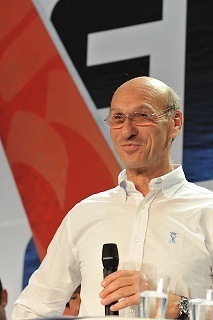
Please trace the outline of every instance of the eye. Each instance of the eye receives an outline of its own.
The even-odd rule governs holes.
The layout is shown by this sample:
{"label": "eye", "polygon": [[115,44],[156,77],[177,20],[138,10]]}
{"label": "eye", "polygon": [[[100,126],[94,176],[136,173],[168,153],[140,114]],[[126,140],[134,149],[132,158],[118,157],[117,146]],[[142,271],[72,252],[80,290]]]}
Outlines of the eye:
{"label": "eye", "polygon": [[149,117],[149,115],[145,113],[137,112],[136,113],[135,112],[133,116],[135,120],[136,119],[140,119],[143,118],[141,119],[148,117]]}
{"label": "eye", "polygon": [[137,112],[132,115],[132,120],[133,120],[135,124],[140,125],[146,124],[151,122],[152,120],[151,114],[141,112]]}
{"label": "eye", "polygon": [[149,115],[145,113],[140,113],[139,112],[138,117],[147,117]]}
{"label": "eye", "polygon": [[119,122],[123,122],[124,120],[124,115],[120,114],[115,114],[113,115],[112,116],[112,120],[117,123]]}
{"label": "eye", "polygon": [[121,114],[115,114],[111,116],[115,119],[123,119],[123,115]]}

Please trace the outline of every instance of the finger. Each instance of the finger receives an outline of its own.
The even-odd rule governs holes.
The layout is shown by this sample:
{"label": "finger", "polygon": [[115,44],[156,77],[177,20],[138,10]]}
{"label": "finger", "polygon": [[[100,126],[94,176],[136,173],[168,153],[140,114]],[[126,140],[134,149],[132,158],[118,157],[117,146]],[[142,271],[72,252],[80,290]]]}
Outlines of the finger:
{"label": "finger", "polygon": [[107,278],[104,278],[101,284],[104,288],[105,287],[111,283],[112,282],[119,278],[124,277],[132,277],[136,272],[137,274],[137,271],[127,270],[119,270],[115,272],[114,272],[106,277]]}
{"label": "finger", "polygon": [[99,296],[103,299],[103,298],[108,297],[111,293],[111,298],[112,296],[113,292],[114,293],[113,298],[118,298],[125,297],[134,293],[137,291],[138,291],[138,282],[137,277],[132,277],[134,276],[128,277],[120,277],[111,282],[101,291]]}
{"label": "finger", "polygon": [[118,311],[127,307],[129,307],[133,305],[138,305],[139,303],[139,294],[135,294],[135,295],[130,296],[120,300],[116,303],[111,306],[110,309],[112,311]]}
{"label": "finger", "polygon": [[[102,298],[102,302],[100,302],[104,305],[107,305],[120,299],[123,298],[129,297],[136,294],[137,295],[139,291],[138,288],[138,282],[132,281],[130,282],[130,278],[126,278],[125,285],[121,283],[125,280],[122,278],[116,280],[108,286],[100,293],[100,297]],[[114,284],[117,283],[117,282],[122,282],[118,284]]]}
{"label": "finger", "polygon": [[127,287],[120,288],[117,290],[103,297],[102,301],[100,302],[104,305],[108,305],[122,298],[130,296],[134,293],[134,291],[131,286]]}

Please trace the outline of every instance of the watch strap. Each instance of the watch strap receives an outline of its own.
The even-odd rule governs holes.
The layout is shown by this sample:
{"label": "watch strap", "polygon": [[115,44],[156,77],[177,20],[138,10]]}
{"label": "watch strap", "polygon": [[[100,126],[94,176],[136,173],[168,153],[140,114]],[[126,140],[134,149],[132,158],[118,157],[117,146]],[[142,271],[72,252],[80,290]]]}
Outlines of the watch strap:
{"label": "watch strap", "polygon": [[189,303],[188,299],[184,296],[183,297],[182,295],[179,303],[179,307],[180,313],[178,318],[176,319],[184,319],[188,317],[189,317]]}

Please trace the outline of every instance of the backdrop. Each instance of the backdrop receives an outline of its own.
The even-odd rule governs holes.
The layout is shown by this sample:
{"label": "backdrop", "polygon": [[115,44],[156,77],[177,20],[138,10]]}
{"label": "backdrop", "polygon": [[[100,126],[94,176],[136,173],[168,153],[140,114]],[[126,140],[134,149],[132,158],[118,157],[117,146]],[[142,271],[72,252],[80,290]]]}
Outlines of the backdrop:
{"label": "backdrop", "polygon": [[213,24],[210,10],[211,0],[202,3],[198,0],[110,0],[106,1],[94,0],[90,1],[76,0],[36,0],[32,1],[0,0],[1,7],[0,34],[0,133],[1,137],[0,150],[0,276],[9,293],[8,318],[11,313],[13,303],[33,272],[45,255],[48,244],[61,221],[69,209],[76,203],[90,194],[114,187],[117,183],[117,175],[122,167],[113,150],[109,136],[109,129],[103,120],[108,113],[108,108],[113,91],[123,82],[135,76],[148,75],[161,79],[173,87],[181,97],[185,118],[183,134],[175,141],[172,154],[174,162],[183,164],[187,179],[213,190],[213,98],[212,94],[213,50]]}

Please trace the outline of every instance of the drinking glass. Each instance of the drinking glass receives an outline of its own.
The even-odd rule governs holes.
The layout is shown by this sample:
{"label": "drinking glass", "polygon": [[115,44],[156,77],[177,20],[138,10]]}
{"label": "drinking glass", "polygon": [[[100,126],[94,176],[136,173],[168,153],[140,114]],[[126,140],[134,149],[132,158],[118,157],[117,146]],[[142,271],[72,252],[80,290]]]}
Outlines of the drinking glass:
{"label": "drinking glass", "polygon": [[139,316],[142,318],[158,318],[164,319],[166,316],[166,310],[168,294],[170,278],[168,275],[158,274],[160,273],[149,274],[139,273],[139,293],[140,297]]}
{"label": "drinking glass", "polygon": [[203,285],[197,284],[196,284],[189,287],[189,304],[190,316],[190,320],[212,320],[213,318],[213,290],[212,286]]}

